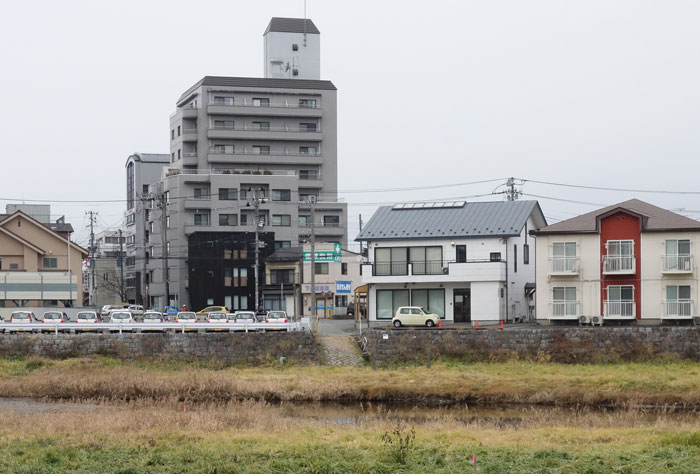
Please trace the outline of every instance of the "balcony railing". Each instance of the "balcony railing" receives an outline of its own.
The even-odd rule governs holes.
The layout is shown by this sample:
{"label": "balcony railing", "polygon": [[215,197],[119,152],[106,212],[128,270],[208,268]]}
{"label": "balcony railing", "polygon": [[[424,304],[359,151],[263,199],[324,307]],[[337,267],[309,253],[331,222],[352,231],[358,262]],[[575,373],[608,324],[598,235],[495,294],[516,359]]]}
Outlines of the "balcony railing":
{"label": "balcony railing", "polygon": [[242,100],[234,101],[234,103],[217,102],[213,100],[209,101],[210,106],[239,107],[249,107],[272,108],[282,108],[305,109],[320,109],[321,107],[317,104],[299,104],[298,102],[280,101],[272,101],[264,105],[256,105],[253,101],[246,98]]}
{"label": "balcony railing", "polygon": [[577,318],[581,315],[580,308],[580,302],[578,301],[558,300],[560,301],[552,301],[549,303],[550,307],[550,317],[555,318]]}
{"label": "balcony railing", "polygon": [[574,275],[579,273],[579,257],[552,257],[549,259],[550,267],[550,274],[569,274]]}
{"label": "balcony railing", "polygon": [[[373,263],[363,265],[372,265],[372,276],[408,276],[410,268],[410,275],[432,275],[449,274],[450,269],[449,264],[455,264],[455,262],[440,261],[424,261],[408,263],[409,262]],[[501,263],[499,262],[491,262],[488,260],[471,260],[463,263]]]}
{"label": "balcony railing", "polygon": [[693,264],[693,259],[691,255],[662,255],[663,269],[663,273],[691,273],[694,271]]}
{"label": "balcony railing", "polygon": [[663,317],[676,318],[691,318],[693,315],[693,300],[666,300],[662,301],[663,313]]}
{"label": "balcony railing", "polygon": [[[213,125],[208,128],[211,130],[236,131],[253,131],[276,132],[287,132],[310,133],[320,133],[321,131],[320,126],[315,129],[300,127],[291,127],[286,125],[281,127],[269,127],[255,126],[244,124],[246,125],[230,127]],[[196,129],[192,131],[196,131]]]}
{"label": "balcony railing", "polygon": [[636,271],[636,260],[634,256],[615,256],[605,255],[603,258],[603,274],[634,274]]}
{"label": "balcony railing", "polygon": [[629,318],[631,319],[636,317],[636,305],[635,301],[629,300],[604,300],[604,316],[608,317],[625,318]]}

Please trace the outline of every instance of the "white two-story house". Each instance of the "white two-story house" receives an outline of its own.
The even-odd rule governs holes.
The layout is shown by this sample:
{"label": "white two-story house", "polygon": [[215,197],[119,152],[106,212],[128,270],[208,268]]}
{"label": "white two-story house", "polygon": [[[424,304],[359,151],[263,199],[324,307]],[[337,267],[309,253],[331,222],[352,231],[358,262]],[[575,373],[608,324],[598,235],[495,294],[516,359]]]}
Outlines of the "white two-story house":
{"label": "white two-story house", "polygon": [[380,207],[355,240],[367,242],[369,262],[361,266],[363,284],[368,284],[368,315],[370,323],[389,322],[398,307],[408,305],[421,307],[440,316],[445,322],[497,324],[501,321],[527,319],[534,310],[535,256],[534,237],[529,235],[529,230],[546,226],[545,218],[537,201],[475,202],[458,201],[402,204]]}
{"label": "white two-story house", "polygon": [[697,303],[700,292],[694,258],[695,249],[700,241],[700,222],[677,214],[639,200],[633,199],[535,230],[531,234],[537,237],[537,320],[541,323],[577,322],[600,324],[653,324],[668,320],[691,320],[698,315]]}

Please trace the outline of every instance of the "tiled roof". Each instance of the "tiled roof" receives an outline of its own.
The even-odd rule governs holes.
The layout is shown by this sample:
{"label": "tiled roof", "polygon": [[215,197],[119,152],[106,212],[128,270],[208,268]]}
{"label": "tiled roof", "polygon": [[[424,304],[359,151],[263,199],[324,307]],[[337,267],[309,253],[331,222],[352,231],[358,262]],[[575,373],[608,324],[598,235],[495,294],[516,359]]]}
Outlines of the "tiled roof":
{"label": "tiled roof", "polygon": [[637,199],[633,199],[609,206],[569,219],[544,227],[532,232],[534,235],[541,234],[568,233],[597,233],[599,217],[619,209],[623,211],[626,210],[642,216],[642,231],[652,232],[657,231],[700,231],[700,222],[653,205]]}
{"label": "tiled roof", "polygon": [[468,202],[461,207],[441,208],[407,208],[397,209],[391,206],[383,206],[378,209],[355,240],[360,241],[443,238],[458,237],[503,237],[519,235],[529,216],[535,211],[534,218],[539,227],[547,224],[537,201],[503,201],[501,202]]}
{"label": "tiled roof", "polygon": [[266,259],[266,262],[300,261],[301,260],[302,254],[302,247],[289,247],[287,248],[282,248],[277,250]]}

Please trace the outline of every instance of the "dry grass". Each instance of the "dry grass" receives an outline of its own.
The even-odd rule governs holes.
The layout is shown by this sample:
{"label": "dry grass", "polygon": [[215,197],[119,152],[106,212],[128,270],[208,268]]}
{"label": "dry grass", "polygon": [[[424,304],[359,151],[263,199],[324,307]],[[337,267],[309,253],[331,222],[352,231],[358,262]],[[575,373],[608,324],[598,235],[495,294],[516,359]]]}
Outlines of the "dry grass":
{"label": "dry grass", "polygon": [[460,364],[436,363],[430,368],[415,366],[390,368],[300,367],[246,369],[234,368],[215,369],[186,364],[124,363],[108,359],[91,358],[60,361],[36,360],[0,360],[0,396],[90,401],[176,400],[202,403],[244,400],[285,401],[405,401],[430,404],[440,402],[547,404],[585,406],[616,405],[655,405],[700,406],[700,365],[691,362],[602,364],[598,365],[568,365],[528,362]]}

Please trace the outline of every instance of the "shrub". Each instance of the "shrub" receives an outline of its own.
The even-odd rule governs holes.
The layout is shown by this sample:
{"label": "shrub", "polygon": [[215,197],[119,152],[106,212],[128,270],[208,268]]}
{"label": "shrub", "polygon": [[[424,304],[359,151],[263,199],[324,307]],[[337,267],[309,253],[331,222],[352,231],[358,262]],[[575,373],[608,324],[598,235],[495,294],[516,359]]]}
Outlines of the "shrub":
{"label": "shrub", "polygon": [[409,453],[414,446],[415,436],[415,428],[413,425],[409,431],[399,422],[393,430],[385,432],[382,437],[382,440],[385,446],[389,449],[392,459],[399,464],[405,464]]}

